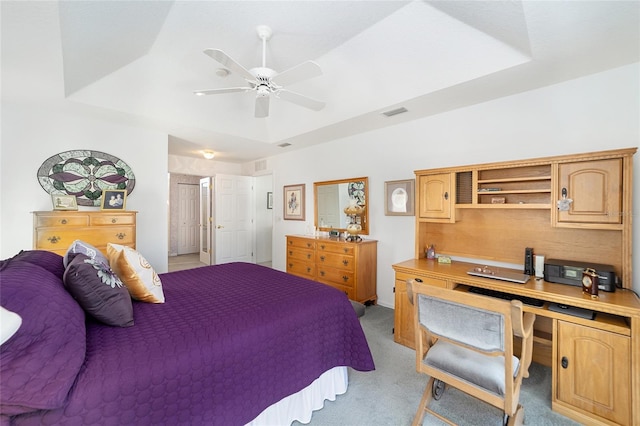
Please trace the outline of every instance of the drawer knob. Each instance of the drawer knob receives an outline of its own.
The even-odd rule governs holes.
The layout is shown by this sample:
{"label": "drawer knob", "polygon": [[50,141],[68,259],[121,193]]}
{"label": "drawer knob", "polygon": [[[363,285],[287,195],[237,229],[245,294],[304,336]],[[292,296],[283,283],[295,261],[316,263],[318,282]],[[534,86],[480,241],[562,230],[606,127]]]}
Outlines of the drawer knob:
{"label": "drawer knob", "polygon": [[345,247],[346,248],[343,248],[344,253],[347,254],[349,250],[349,249]]}
{"label": "drawer knob", "polygon": [[416,277],[416,278],[413,279],[417,282],[423,283],[422,282],[424,281],[421,279]]}
{"label": "drawer knob", "polygon": [[116,218],[112,218],[111,223],[115,224],[116,222],[117,224],[117,219]]}
{"label": "drawer knob", "polygon": [[61,238],[57,236],[53,236],[46,239],[52,243],[50,244],[57,244],[60,240],[61,242]]}
{"label": "drawer knob", "polygon": [[126,236],[127,235],[123,233],[120,233],[116,234],[116,236],[119,240],[123,240]]}
{"label": "drawer knob", "polygon": [[310,273],[311,271],[311,267],[307,267],[307,272]]}
{"label": "drawer knob", "polygon": [[293,253],[293,252],[291,249],[289,252],[289,255],[292,255]]}
{"label": "drawer knob", "polygon": [[62,225],[67,224],[67,219],[62,219],[61,222]]}
{"label": "drawer knob", "polygon": [[349,279],[349,277],[344,275],[342,277],[344,282],[347,282]]}
{"label": "drawer knob", "polygon": [[345,259],[341,262],[345,265],[343,266],[348,266],[349,262],[349,260]]}
{"label": "drawer knob", "polygon": [[319,247],[323,250],[325,249],[325,245],[323,244]]}
{"label": "drawer knob", "polygon": [[309,259],[311,258],[311,254],[309,252],[307,255],[308,260]]}
{"label": "drawer knob", "polygon": [[293,268],[293,263],[290,263],[288,264],[289,268]]}
{"label": "drawer knob", "polygon": [[320,256],[320,259],[323,263],[325,259],[325,257],[324,256]]}
{"label": "drawer knob", "polygon": [[324,271],[320,271],[320,275],[324,277],[325,273]]}

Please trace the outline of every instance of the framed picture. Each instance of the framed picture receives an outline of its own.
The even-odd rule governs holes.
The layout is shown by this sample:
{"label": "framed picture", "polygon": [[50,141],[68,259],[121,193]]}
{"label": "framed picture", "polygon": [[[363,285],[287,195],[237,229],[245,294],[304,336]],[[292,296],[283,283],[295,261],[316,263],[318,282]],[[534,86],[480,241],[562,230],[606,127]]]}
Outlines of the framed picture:
{"label": "framed picture", "polygon": [[101,205],[101,210],[125,210],[127,190],[104,190],[102,194]]}
{"label": "framed picture", "polygon": [[272,209],[273,207],[273,192],[267,192],[267,209]]}
{"label": "framed picture", "polygon": [[414,205],[415,195],[415,179],[410,179],[408,180],[386,181],[385,184],[385,215],[407,216],[411,216],[415,215],[415,209]]}
{"label": "framed picture", "polygon": [[55,210],[78,210],[77,200],[75,195],[71,195],[63,194],[65,195],[57,194],[51,194],[54,211]]}
{"label": "framed picture", "polygon": [[284,194],[284,220],[305,220],[305,184],[300,184],[298,185],[294,185],[284,186],[283,196]]}

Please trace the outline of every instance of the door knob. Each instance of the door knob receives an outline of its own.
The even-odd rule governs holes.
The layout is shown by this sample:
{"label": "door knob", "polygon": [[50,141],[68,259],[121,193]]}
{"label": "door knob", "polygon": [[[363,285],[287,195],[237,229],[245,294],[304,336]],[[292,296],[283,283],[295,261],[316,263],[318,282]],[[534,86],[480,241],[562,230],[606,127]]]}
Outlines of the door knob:
{"label": "door knob", "polygon": [[220,229],[225,228],[221,225],[217,225],[217,229]]}

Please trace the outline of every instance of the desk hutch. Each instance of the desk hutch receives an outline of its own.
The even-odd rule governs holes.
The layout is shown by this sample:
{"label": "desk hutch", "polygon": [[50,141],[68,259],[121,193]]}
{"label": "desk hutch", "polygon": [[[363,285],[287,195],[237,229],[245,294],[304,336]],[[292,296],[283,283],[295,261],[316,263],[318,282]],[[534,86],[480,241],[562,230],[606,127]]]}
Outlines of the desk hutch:
{"label": "desk hutch", "polygon": [[[552,409],[584,424],[640,425],[640,299],[632,292],[632,160],[637,148],[617,150],[516,161],[417,171],[415,258],[395,264],[395,317],[394,338],[396,342],[414,348],[413,317],[406,291],[406,280],[412,278],[429,284],[467,292],[473,287],[493,290],[519,297],[535,298],[542,303],[541,307],[525,305],[525,309],[536,314],[534,350],[534,361],[552,367]],[[468,275],[467,271],[485,261],[522,264],[526,246],[545,257],[612,265],[621,280],[621,287],[614,292],[600,292],[596,300],[583,293],[581,287],[553,283],[531,277],[524,285]],[[550,310],[550,304],[559,304],[595,311],[595,319],[586,319]],[[433,243],[438,254],[453,256],[452,264],[447,264],[425,258],[425,249]],[[571,199],[570,209],[561,211],[557,208],[557,200]],[[478,263],[467,263],[455,260],[462,258]]]}

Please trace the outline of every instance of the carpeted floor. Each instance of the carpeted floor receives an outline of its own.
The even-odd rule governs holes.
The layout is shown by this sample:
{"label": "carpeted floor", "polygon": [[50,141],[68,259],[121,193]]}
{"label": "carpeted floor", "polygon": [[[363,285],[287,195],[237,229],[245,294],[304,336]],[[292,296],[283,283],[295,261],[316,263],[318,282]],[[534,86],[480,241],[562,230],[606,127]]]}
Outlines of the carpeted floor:
{"label": "carpeted floor", "polygon": [[[336,401],[326,401],[323,409],[315,412],[309,425],[314,426],[395,426],[410,425],[414,416],[427,381],[427,376],[415,372],[415,351],[394,342],[392,333],[393,323],[393,310],[380,306],[369,306],[361,320],[366,335],[376,364],[376,371],[365,373],[349,370],[349,388],[346,394],[337,397]],[[579,424],[551,411],[551,369],[537,364],[532,364],[530,377],[524,380],[520,400],[525,409],[525,425],[530,426],[566,426]],[[447,388],[441,400],[431,402],[431,408],[461,425],[502,425],[502,412],[495,408],[468,396],[452,388]],[[426,415],[423,425],[441,425],[446,424],[431,416]],[[301,425],[297,421],[293,425]]]}

